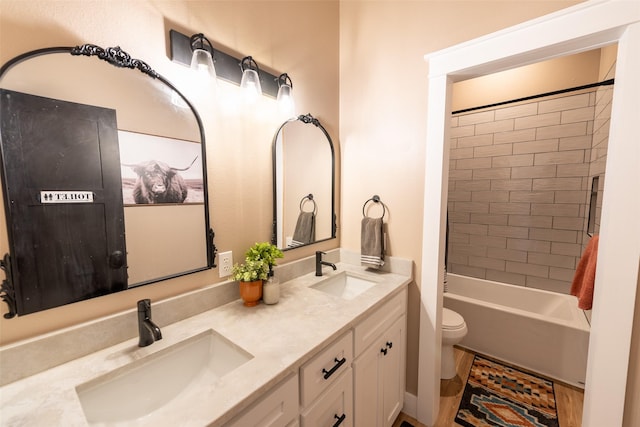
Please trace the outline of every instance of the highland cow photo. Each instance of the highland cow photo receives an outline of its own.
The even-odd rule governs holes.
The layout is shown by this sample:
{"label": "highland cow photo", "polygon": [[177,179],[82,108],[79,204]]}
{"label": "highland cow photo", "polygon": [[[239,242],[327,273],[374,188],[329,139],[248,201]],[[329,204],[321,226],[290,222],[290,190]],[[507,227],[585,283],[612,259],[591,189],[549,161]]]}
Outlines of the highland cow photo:
{"label": "highland cow photo", "polygon": [[123,197],[124,205],[177,204],[204,204],[203,176],[201,144],[187,141],[124,131],[118,131],[119,140]]}

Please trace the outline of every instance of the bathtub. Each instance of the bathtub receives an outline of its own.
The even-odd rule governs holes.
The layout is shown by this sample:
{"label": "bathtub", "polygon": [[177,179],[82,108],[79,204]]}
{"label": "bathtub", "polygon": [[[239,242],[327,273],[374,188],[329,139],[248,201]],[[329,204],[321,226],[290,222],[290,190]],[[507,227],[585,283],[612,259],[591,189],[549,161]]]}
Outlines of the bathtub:
{"label": "bathtub", "polygon": [[576,297],[448,273],[447,278],[448,292],[444,293],[444,306],[457,312],[463,316],[468,328],[468,335],[461,341],[460,346],[533,371],[584,389],[590,327],[583,310],[578,309]]}

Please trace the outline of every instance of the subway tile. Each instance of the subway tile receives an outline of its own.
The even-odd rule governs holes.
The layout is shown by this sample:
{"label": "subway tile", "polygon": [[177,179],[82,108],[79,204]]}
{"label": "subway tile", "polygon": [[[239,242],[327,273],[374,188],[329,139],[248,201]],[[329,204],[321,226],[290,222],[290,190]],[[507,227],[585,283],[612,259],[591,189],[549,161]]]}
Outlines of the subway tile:
{"label": "subway tile", "polygon": [[533,165],[534,154],[524,154],[522,155],[516,155],[498,156],[492,158],[492,167],[510,167],[525,166],[529,166]]}
{"label": "subway tile", "polygon": [[472,193],[472,201],[477,202],[509,202],[509,191],[477,191]]}
{"label": "subway tile", "polygon": [[487,179],[488,180],[462,180],[456,181],[456,189],[463,189],[467,191],[486,191],[491,189],[491,181]]}
{"label": "subway tile", "polygon": [[450,231],[458,233],[463,233],[475,235],[482,235],[486,236],[488,231],[488,225],[479,224],[463,223],[453,223]]}
{"label": "subway tile", "polygon": [[559,143],[559,150],[561,151],[581,149],[586,149],[590,148],[592,143],[592,139],[591,135],[581,135],[583,136],[568,137],[564,138],[560,138]]}
{"label": "subway tile", "polygon": [[458,116],[452,116],[450,120],[450,126],[451,128],[458,127],[459,123]]}
{"label": "subway tile", "polygon": [[584,163],[584,150],[574,150],[572,151],[566,151],[546,153],[539,153],[535,154],[534,165],[546,165],[565,164],[569,164]]}
{"label": "subway tile", "polygon": [[505,269],[505,260],[496,259],[483,257],[479,257],[469,256],[469,261],[468,263],[470,266],[483,268],[488,269],[496,270],[500,271]]}
{"label": "subway tile", "polygon": [[565,164],[557,165],[557,177],[583,177],[589,175],[589,163],[581,163],[579,164]]}
{"label": "subway tile", "polygon": [[459,126],[450,128],[449,136],[452,138],[457,138],[470,136],[474,135],[474,133],[475,129],[473,125],[468,125],[470,126]]}
{"label": "subway tile", "polygon": [[467,233],[450,232],[449,235],[449,244],[469,244],[469,234]]}
{"label": "subway tile", "polygon": [[452,252],[458,254],[462,255],[479,256],[486,256],[486,247],[463,244],[451,244],[450,246]]}
{"label": "subway tile", "polygon": [[585,226],[586,218],[578,217],[564,217],[558,216],[553,218],[553,227],[551,227],[555,229],[574,230],[585,230]]}
{"label": "subway tile", "polygon": [[507,249],[521,250],[533,252],[550,253],[551,242],[549,241],[532,240],[526,239],[516,239],[509,238],[507,241]]}
{"label": "subway tile", "polygon": [[471,201],[471,192],[461,191],[449,191],[448,196],[448,201]]}
{"label": "subway tile", "polygon": [[536,139],[536,129],[526,129],[524,130],[513,130],[515,131],[497,133],[493,135],[493,143],[497,145],[498,144],[512,143],[528,141],[532,141]]}
{"label": "subway tile", "polygon": [[529,231],[529,238],[535,240],[541,240],[550,242],[554,242],[577,243],[577,232],[569,230],[543,229],[537,228],[531,228]]}
{"label": "subway tile", "polygon": [[527,117],[517,118],[514,125],[515,129],[527,129],[541,127],[546,126],[559,125],[561,122],[561,112],[552,112],[554,113],[540,114],[536,115]]}
{"label": "subway tile", "polygon": [[569,294],[571,283],[563,281],[555,280],[547,278],[542,278],[530,276],[527,276],[527,280],[526,287],[527,287],[561,293],[565,294]]}
{"label": "subway tile", "polygon": [[522,191],[528,191],[532,189],[532,179],[508,179],[503,180],[491,180],[491,190],[499,190]]}
{"label": "subway tile", "polygon": [[489,122],[494,120],[494,110],[485,111],[460,115],[458,116],[458,120],[459,126],[463,126],[475,124],[480,123],[484,123]]}
{"label": "subway tile", "polygon": [[487,257],[492,258],[501,259],[510,261],[521,262],[527,262],[527,252],[525,251],[515,250],[500,248],[489,247],[487,250]]}
{"label": "subway tile", "polygon": [[486,169],[473,169],[473,179],[506,179],[510,178],[511,168],[490,168]]}
{"label": "subway tile", "polygon": [[579,204],[539,204],[535,203],[531,205],[531,215],[535,216],[538,215],[543,215],[557,217],[574,217],[578,216],[579,212]]}
{"label": "subway tile", "polygon": [[482,146],[487,145],[493,145],[493,134],[486,134],[488,135],[471,136],[458,138],[457,148],[460,148]]}
{"label": "subway tile", "polygon": [[484,279],[486,272],[484,268],[473,267],[466,265],[452,264],[452,273],[458,274],[466,276],[479,278]]}
{"label": "subway tile", "polygon": [[470,170],[450,170],[449,173],[449,180],[470,180],[472,177],[472,170],[468,169]]}
{"label": "subway tile", "polygon": [[450,152],[450,159],[463,159],[472,158],[473,156],[473,147],[468,147],[466,148],[461,148],[451,149]]}
{"label": "subway tile", "polygon": [[453,149],[457,148],[457,138],[449,138],[449,149]]}
{"label": "subway tile", "polygon": [[530,203],[516,203],[510,202],[506,203],[494,202],[490,204],[489,212],[492,214],[521,214],[528,215],[530,212]]}
{"label": "subway tile", "polygon": [[554,199],[555,203],[586,203],[587,197],[587,192],[580,190],[576,190],[572,191],[554,191]]}
{"label": "subway tile", "polygon": [[537,179],[533,179],[532,190],[537,191],[560,190],[578,190],[582,189],[582,178],[539,178]]}
{"label": "subway tile", "polygon": [[508,155],[512,154],[512,144],[502,144],[498,145],[486,146],[474,147],[474,157],[491,157]]}
{"label": "subway tile", "polygon": [[488,269],[486,271],[486,279],[498,282],[511,284],[515,285],[524,286],[526,282],[526,276],[521,274],[511,273],[503,271],[496,271]]}
{"label": "subway tile", "polygon": [[521,202],[544,203],[553,203],[554,199],[554,192],[550,191],[539,191],[535,192],[529,191],[510,191],[509,202]]}
{"label": "subway tile", "polygon": [[473,246],[479,246],[490,248],[488,247],[497,248],[506,248],[506,244],[507,238],[502,236],[488,236],[474,235],[470,235],[469,244]]}
{"label": "subway tile", "polygon": [[575,257],[573,256],[559,255],[551,254],[533,253],[533,252],[528,254],[528,258],[527,263],[532,264],[550,266],[558,267],[563,268],[575,268]]}
{"label": "subway tile", "polygon": [[553,217],[549,216],[541,216],[519,215],[509,215],[508,225],[512,226],[521,227],[547,228],[551,228],[552,226]]}
{"label": "subway tile", "polygon": [[533,141],[530,140],[525,142],[513,143],[513,154],[524,154],[550,152],[557,151],[559,143],[557,138],[552,139]]}
{"label": "subway tile", "polygon": [[491,168],[491,158],[469,158],[467,159],[463,159],[457,160],[457,165],[456,167],[458,170],[463,169],[470,169]]}
{"label": "subway tile", "polygon": [[514,119],[507,119],[505,120],[501,120],[478,124],[476,125],[475,134],[477,135],[498,133],[499,132],[505,132],[514,130]]}
{"label": "subway tile", "polygon": [[508,215],[500,214],[501,215],[489,214],[482,214],[472,213],[470,218],[470,222],[479,224],[496,225],[507,225],[508,221]]}
{"label": "subway tile", "polygon": [[561,111],[565,110],[585,107],[589,106],[589,93],[582,93],[584,94],[572,95],[539,102],[538,107],[539,114],[550,112]]}
{"label": "subway tile", "polygon": [[508,272],[522,274],[529,276],[534,276],[538,277],[547,278],[549,273],[549,267],[547,266],[516,262],[510,261],[506,261],[506,271]]}
{"label": "subway tile", "polygon": [[535,178],[556,177],[556,165],[548,165],[546,166],[538,166],[516,167],[512,168],[512,172],[511,176],[513,179],[528,178]]}
{"label": "subway tile", "polygon": [[455,202],[455,210],[462,212],[485,213],[489,213],[489,203],[471,202]]}
{"label": "subway tile", "polygon": [[551,126],[536,128],[536,140],[547,140],[553,138],[559,138],[577,136],[587,134],[587,122],[580,122],[578,123],[574,123]]}
{"label": "subway tile", "polygon": [[490,236],[500,236],[509,238],[513,238],[526,239],[529,233],[529,229],[525,227],[500,226],[496,225],[489,225],[488,234]]}
{"label": "subway tile", "polygon": [[501,108],[495,110],[495,120],[502,120],[512,118],[522,117],[529,116],[537,114],[537,102],[533,102],[531,103],[523,104],[509,107]]}
{"label": "subway tile", "polygon": [[595,116],[594,115],[595,106],[588,106],[590,107],[576,108],[578,109],[565,110],[561,112],[561,122],[562,124],[578,122],[593,120]]}
{"label": "subway tile", "polygon": [[556,267],[550,267],[549,274],[549,278],[552,279],[569,282],[572,282],[573,278],[575,274],[575,269],[562,268]]}
{"label": "subway tile", "polygon": [[551,249],[551,254],[560,255],[579,257],[581,254],[581,245],[576,243],[572,243],[552,242]]}
{"label": "subway tile", "polygon": [[458,212],[451,209],[450,209],[448,213],[448,218],[450,223],[469,223],[470,221],[470,213],[466,212]]}
{"label": "subway tile", "polygon": [[454,264],[464,264],[464,265],[468,264],[468,256],[455,253],[453,253],[450,249],[448,256],[448,261],[449,265]]}

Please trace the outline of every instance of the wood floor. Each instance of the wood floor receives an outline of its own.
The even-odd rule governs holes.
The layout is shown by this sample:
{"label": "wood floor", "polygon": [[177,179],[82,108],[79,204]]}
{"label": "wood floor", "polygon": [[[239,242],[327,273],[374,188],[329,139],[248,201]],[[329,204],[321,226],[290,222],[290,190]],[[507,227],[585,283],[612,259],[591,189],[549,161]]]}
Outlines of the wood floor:
{"label": "wood floor", "polygon": [[[455,426],[454,421],[467,378],[473,361],[474,353],[457,347],[454,348],[457,374],[453,379],[441,381],[439,417],[433,427],[446,427]],[[559,423],[559,427],[580,427],[582,420],[583,390],[554,380],[554,385]],[[405,414],[401,413],[392,427],[400,427],[402,421],[407,421],[415,427],[428,427]]]}

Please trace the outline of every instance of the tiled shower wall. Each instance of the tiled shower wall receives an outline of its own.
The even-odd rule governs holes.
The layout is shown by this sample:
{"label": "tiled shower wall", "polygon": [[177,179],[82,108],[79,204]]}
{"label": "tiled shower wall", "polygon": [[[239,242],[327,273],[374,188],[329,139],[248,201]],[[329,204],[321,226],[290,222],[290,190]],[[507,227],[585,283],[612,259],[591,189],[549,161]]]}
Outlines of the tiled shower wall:
{"label": "tiled shower wall", "polygon": [[[519,285],[567,293],[583,247],[589,237],[585,234],[592,174],[604,173],[605,137],[593,148],[594,120],[597,112],[606,115],[607,107],[597,106],[597,99],[606,102],[607,95],[600,96],[593,90],[551,98],[539,98],[534,101],[456,115],[452,118],[448,209],[449,231],[448,272]],[[601,116],[597,121],[599,133],[609,128]]]}

